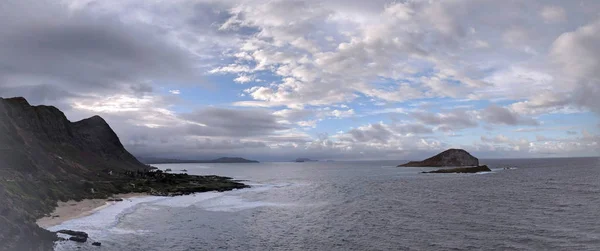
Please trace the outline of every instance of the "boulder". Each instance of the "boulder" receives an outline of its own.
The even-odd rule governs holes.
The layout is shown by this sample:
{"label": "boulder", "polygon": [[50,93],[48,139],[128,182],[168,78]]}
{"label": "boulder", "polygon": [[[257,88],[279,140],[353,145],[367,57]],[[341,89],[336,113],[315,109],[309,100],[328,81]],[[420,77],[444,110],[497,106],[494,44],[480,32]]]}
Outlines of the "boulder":
{"label": "boulder", "polygon": [[86,242],[88,238],[88,234],[84,232],[80,231],[66,230],[60,230],[56,232],[59,233],[66,234],[71,236],[69,239],[69,240],[77,242]]}
{"label": "boulder", "polygon": [[93,242],[92,245],[95,246],[101,246],[101,243],[99,242]]}
{"label": "boulder", "polygon": [[83,243],[87,241],[87,238],[86,237],[76,236],[71,236],[69,239],[69,240],[77,242],[79,242]]}
{"label": "boulder", "polygon": [[70,235],[73,236],[83,237],[87,239],[88,238],[88,234],[84,232],[80,231],[66,230],[60,230],[56,232],[59,233]]}
{"label": "boulder", "polygon": [[466,151],[462,149],[449,149],[445,151],[425,160],[421,161],[411,161],[405,164],[400,165],[397,167],[451,167],[474,166],[480,165],[478,159]]}

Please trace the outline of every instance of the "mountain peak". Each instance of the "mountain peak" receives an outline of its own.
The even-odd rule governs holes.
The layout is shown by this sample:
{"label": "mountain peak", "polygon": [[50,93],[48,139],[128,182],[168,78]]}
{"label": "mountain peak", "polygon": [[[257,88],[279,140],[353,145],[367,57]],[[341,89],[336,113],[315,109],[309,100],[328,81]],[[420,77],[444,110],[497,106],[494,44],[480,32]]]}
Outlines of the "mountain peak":
{"label": "mountain peak", "polygon": [[98,115],[94,115],[94,116],[84,119],[74,123],[80,124],[79,123],[83,124],[94,125],[108,125],[108,124],[102,117]]}
{"label": "mountain peak", "polygon": [[9,103],[21,104],[26,105],[30,105],[28,101],[23,97],[13,97],[9,98],[0,98],[0,100],[4,100]]}

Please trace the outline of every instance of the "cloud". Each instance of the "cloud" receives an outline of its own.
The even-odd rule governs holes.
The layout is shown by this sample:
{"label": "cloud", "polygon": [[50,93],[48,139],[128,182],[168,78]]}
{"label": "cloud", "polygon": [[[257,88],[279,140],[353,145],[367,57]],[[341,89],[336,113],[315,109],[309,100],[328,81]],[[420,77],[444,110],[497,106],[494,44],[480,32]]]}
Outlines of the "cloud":
{"label": "cloud", "polygon": [[565,98],[568,102],[587,108],[596,113],[600,113],[600,100],[597,98],[600,94],[600,86],[599,82],[600,76],[600,63],[598,59],[600,56],[600,48],[594,45],[600,42],[600,21],[596,21],[581,27],[574,31],[564,33],[557,38],[552,45],[550,56],[554,63],[565,73],[565,77],[557,86],[561,87],[561,90],[570,92]]}
{"label": "cloud", "polygon": [[540,15],[544,20],[544,21],[548,23],[552,23],[563,22],[567,20],[567,17],[566,12],[562,7],[556,6],[544,6],[541,11]]}
{"label": "cloud", "polygon": [[481,112],[481,115],[486,122],[494,124],[515,125],[526,125],[537,126],[541,124],[538,121],[534,119],[521,116],[518,114],[512,111],[507,108],[494,105],[490,105]]}
{"label": "cloud", "polygon": [[351,129],[348,133],[354,141],[363,142],[368,142],[387,143],[389,139],[393,133],[386,125],[382,124],[370,124],[370,125],[356,129]]}
{"label": "cloud", "polygon": [[512,156],[529,156],[533,155],[569,156],[576,154],[580,156],[597,156],[598,151],[600,151],[600,136],[592,134],[584,130],[581,137],[571,138],[551,138],[541,135],[536,135],[535,141],[531,141],[525,138],[514,139],[503,135],[499,135],[492,137],[481,136],[482,145],[478,145],[479,150],[485,149],[495,151],[500,151]]}
{"label": "cloud", "polygon": [[527,100],[513,103],[509,106],[511,110],[517,113],[525,115],[534,115],[558,113],[568,114],[571,113],[579,113],[585,111],[573,104],[569,94],[558,93],[549,91],[543,91],[531,97]]}
{"label": "cloud", "polygon": [[265,110],[247,109],[241,110],[211,107],[197,110],[192,112],[179,115],[182,118],[188,121],[197,123],[190,125],[189,130],[191,134],[199,136],[243,137],[259,137],[273,134],[276,132],[291,129],[279,123],[274,115],[270,112]]}
{"label": "cloud", "polygon": [[506,30],[503,34],[503,39],[505,43],[509,46],[517,47],[527,43],[530,40],[528,31],[524,28],[519,26],[515,26]]}
{"label": "cloud", "polygon": [[336,118],[344,118],[354,116],[355,113],[353,109],[345,110],[339,110],[335,109],[329,113],[330,115]]}
{"label": "cloud", "polygon": [[[94,1],[67,0],[59,1],[8,0],[0,2],[0,96],[26,96],[32,103],[57,105],[74,120],[99,113],[113,126],[127,147],[138,154],[209,156],[237,154],[279,159],[299,155],[348,158],[400,158],[411,155],[424,157],[446,147],[462,147],[481,152],[495,150],[499,156],[525,156],[548,153],[571,155],[588,154],[597,148],[597,127],[590,125],[600,113],[600,74],[600,40],[599,1],[584,0],[572,5],[569,1],[444,1],[330,0],[322,1],[246,0],[238,1],[186,0],[170,1],[116,0]],[[471,137],[482,128],[492,132],[491,126],[503,136],[488,136],[472,145]],[[549,114],[573,114],[578,114],[557,127]],[[206,86],[204,78],[215,79],[213,86]],[[588,128],[587,133],[570,134],[581,128]]]}
{"label": "cloud", "polygon": [[316,114],[316,111],[312,110],[304,109],[284,109],[276,111],[272,114],[279,116],[286,120],[294,122],[296,121],[303,120]]}
{"label": "cloud", "polygon": [[255,81],[255,76],[251,75],[247,75],[241,74],[243,75],[239,75],[236,79],[235,77],[234,82],[236,82],[242,84],[243,84]]}
{"label": "cloud", "polygon": [[432,128],[426,126],[421,124],[399,124],[393,126],[393,130],[398,133],[405,134],[429,134],[433,133],[433,132]]}
{"label": "cloud", "polygon": [[309,127],[316,128],[316,126],[318,122],[317,120],[310,120],[308,121],[301,121],[297,122],[297,126],[298,125],[302,127]]}
{"label": "cloud", "polygon": [[477,127],[478,125],[473,114],[467,111],[459,109],[455,109],[450,111],[446,113],[436,113],[418,112],[414,112],[410,114],[413,117],[418,121],[427,125],[437,126],[436,129],[442,131],[456,131],[468,128]]}
{"label": "cloud", "polygon": [[525,99],[533,97],[541,93],[547,92],[552,93],[552,89],[550,84],[554,81],[554,77],[547,73],[531,68],[523,66],[516,66],[512,65],[507,69],[494,72],[493,74],[485,78],[486,81],[494,85],[476,91],[477,95],[482,99]]}
{"label": "cloud", "polygon": [[489,48],[490,46],[491,45],[487,42],[482,40],[476,40],[474,43],[475,47],[478,48]]}
{"label": "cloud", "polygon": [[252,70],[247,66],[242,65],[230,64],[231,65],[223,66],[211,70],[208,72],[214,74],[221,73],[241,73],[252,72]]}
{"label": "cloud", "polygon": [[422,125],[414,124],[394,124],[377,123],[370,124],[349,130],[335,136],[336,141],[332,141],[332,144],[344,149],[351,150],[370,148],[381,150],[385,152],[394,150],[411,151],[438,150],[443,148],[445,144],[433,139],[427,139],[416,134],[427,134],[432,133],[432,129],[426,127]]}
{"label": "cloud", "polygon": [[[440,56],[432,55],[428,50],[430,46],[437,46],[436,42],[457,39],[465,35],[464,27],[455,19],[464,5],[437,2],[430,4],[415,2],[384,5],[381,17],[369,16],[363,23],[361,19],[351,19],[339,14],[327,4],[312,5],[302,1],[272,1],[267,4],[256,6],[248,4],[241,4],[231,10],[232,16],[221,28],[228,29],[252,27],[261,32],[244,41],[234,59],[246,63],[231,65],[226,68],[217,68],[212,72],[220,72],[231,69],[241,69],[245,72],[260,71],[270,71],[283,80],[266,86],[257,86],[244,90],[257,102],[239,101],[237,105],[298,107],[302,105],[324,106],[355,100],[357,93],[383,100],[396,102],[429,96],[434,97],[456,97],[470,93],[463,85],[482,85],[481,81],[474,80]],[[425,69],[419,69],[418,65],[429,66],[436,65],[434,76],[429,76],[414,84],[402,83],[386,87],[371,84],[376,78],[402,79]],[[336,43],[332,44],[326,39],[320,39],[323,32],[328,32]],[[434,44],[424,44],[424,34],[429,34]],[[355,27],[346,34],[335,29]],[[283,21],[295,17],[296,21],[292,23]]]}
{"label": "cloud", "polygon": [[485,136],[481,136],[481,141],[488,142],[496,143],[497,144],[506,143],[510,143],[511,141],[510,139],[503,135],[498,135],[492,138],[489,138]]}
{"label": "cloud", "polygon": [[[152,87],[148,82],[168,79],[184,81],[198,79],[193,70],[194,64],[189,55],[163,37],[157,34],[157,28],[140,24],[126,25],[110,14],[94,15],[84,10],[67,10],[61,3],[54,1],[35,1],[26,0],[4,2],[0,11],[0,22],[4,24],[0,31],[0,53],[3,59],[0,64],[0,93],[7,96],[22,95],[30,98],[35,103],[72,97],[73,98],[90,93],[101,94],[128,93],[141,94],[152,92]],[[38,95],[42,89],[54,89],[43,96]],[[44,6],[43,10],[36,11],[36,6]]]}

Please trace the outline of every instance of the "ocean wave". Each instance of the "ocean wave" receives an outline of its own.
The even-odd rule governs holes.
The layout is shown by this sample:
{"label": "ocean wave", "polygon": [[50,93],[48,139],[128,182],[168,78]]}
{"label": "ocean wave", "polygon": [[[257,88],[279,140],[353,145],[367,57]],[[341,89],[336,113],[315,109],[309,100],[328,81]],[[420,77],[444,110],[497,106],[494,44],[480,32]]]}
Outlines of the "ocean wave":
{"label": "ocean wave", "polygon": [[284,206],[284,204],[267,202],[261,201],[253,201],[247,200],[239,196],[233,196],[227,195],[224,196],[208,200],[203,203],[196,204],[197,207],[208,211],[231,212],[235,212],[244,210],[249,209],[268,206]]}
{"label": "ocean wave", "polygon": [[[288,204],[276,203],[252,198],[269,190],[285,188],[302,185],[290,182],[274,184],[251,183],[252,188],[222,192],[212,192],[198,193],[184,196],[168,197],[148,196],[131,198],[108,206],[98,210],[88,216],[67,221],[47,229],[51,231],[57,231],[63,229],[70,229],[79,231],[83,231],[89,234],[91,239],[104,242],[113,238],[117,235],[144,235],[149,233],[148,230],[123,228],[120,224],[126,216],[128,220],[132,217],[141,219],[150,211],[160,211],[166,208],[176,208],[195,207],[202,210],[216,212],[235,212],[262,207],[281,207],[288,206]],[[73,243],[69,242],[58,243],[56,250],[71,250],[75,247]]]}
{"label": "ocean wave", "polygon": [[209,211],[233,212],[248,209],[266,206],[284,206],[283,204],[247,199],[245,195],[250,195],[254,193],[260,193],[274,189],[291,187],[300,184],[290,183],[270,184],[252,183],[248,183],[251,187],[251,188],[221,192],[213,192],[199,193],[192,195],[184,196],[180,196],[158,201],[152,203],[152,205],[174,207],[188,207],[192,206]]}
{"label": "ocean wave", "polygon": [[86,232],[92,236],[100,238],[110,233],[106,232],[114,230],[115,233],[121,231],[115,228],[122,217],[135,212],[135,209],[141,204],[165,199],[165,197],[144,196],[146,197],[139,197],[131,198],[96,211],[91,215],[66,221],[56,226],[49,227],[48,230],[53,231],[57,231],[63,229],[69,229]]}

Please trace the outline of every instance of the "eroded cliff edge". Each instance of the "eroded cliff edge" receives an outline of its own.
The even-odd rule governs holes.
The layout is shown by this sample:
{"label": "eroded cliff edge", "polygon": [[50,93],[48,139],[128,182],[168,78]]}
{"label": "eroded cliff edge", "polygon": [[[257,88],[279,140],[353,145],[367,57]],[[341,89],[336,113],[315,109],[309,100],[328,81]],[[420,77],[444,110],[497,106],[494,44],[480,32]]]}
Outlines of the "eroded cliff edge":
{"label": "eroded cliff edge", "polygon": [[114,193],[133,192],[143,192],[160,195],[175,195],[214,190],[223,191],[247,186],[225,177],[178,174],[151,173],[149,167],[141,163],[124,148],[118,137],[106,122],[101,117],[96,116],[76,122],[70,122],[60,110],[51,106],[32,106],[23,98],[0,98],[0,202],[0,250],[51,250],[57,235],[37,227],[34,220],[51,212],[59,200],[65,201],[70,199],[79,200],[86,198],[105,198]]}

